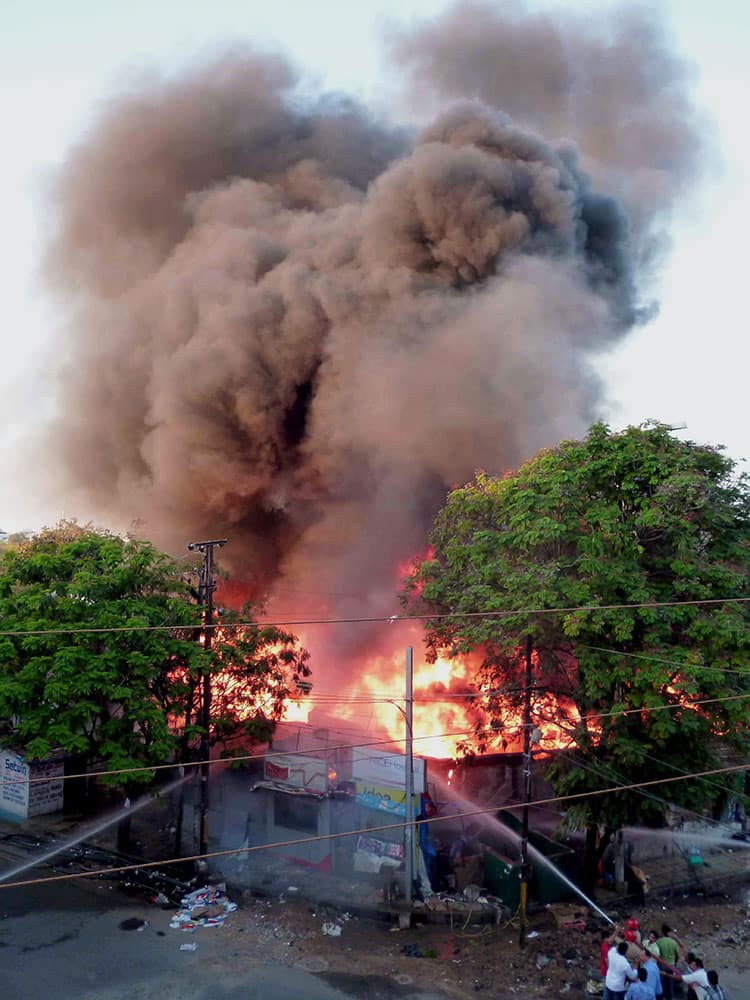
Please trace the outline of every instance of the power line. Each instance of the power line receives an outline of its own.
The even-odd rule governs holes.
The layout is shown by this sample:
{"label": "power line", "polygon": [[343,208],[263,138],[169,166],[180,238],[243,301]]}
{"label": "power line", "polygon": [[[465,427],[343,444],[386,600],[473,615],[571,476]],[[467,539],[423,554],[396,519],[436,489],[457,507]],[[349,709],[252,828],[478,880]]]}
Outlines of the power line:
{"label": "power line", "polygon": [[[641,714],[659,711],[682,709],[692,709],[702,705],[735,701],[750,698],[750,692],[742,694],[687,702],[677,702],[670,704],[632,708],[622,710],[592,714],[587,714],[586,720],[591,721],[611,717],[620,717],[635,714]],[[562,728],[555,720],[545,720],[545,724]]]}
{"label": "power line", "polygon": [[699,664],[686,661],[677,661],[660,657],[656,657],[649,654],[640,654],[585,644],[575,643],[576,646],[592,650],[630,658],[640,659],[677,667],[681,669],[690,668],[698,668],[702,670],[714,670],[725,673],[733,673],[750,677],[750,670],[721,667],[716,665],[703,663]]}
{"label": "power line", "polygon": [[[424,614],[317,619],[302,619],[226,622],[203,627],[203,631],[214,630],[234,630],[240,628],[254,628],[391,623],[415,621],[433,621],[450,619],[501,618],[524,616],[565,614],[619,610],[655,609],[670,607],[704,606],[749,603],[750,597],[651,602],[598,605],[587,605],[556,608],[531,608],[496,611],[456,612]],[[202,627],[195,624],[178,623],[146,626],[125,626],[64,628],[17,630],[0,630],[0,637],[69,634],[93,634],[160,631],[172,631]]]}
{"label": "power line", "polygon": [[[167,866],[173,864],[253,853],[277,848],[303,845],[322,841],[403,829],[406,823],[400,822],[371,827],[274,842],[268,844],[247,846],[184,857],[104,868],[92,871],[72,873],[10,882],[0,882],[0,890],[4,889],[71,880]],[[615,786],[597,790],[540,799],[527,803],[532,807],[633,790],[719,774],[734,772],[747,769],[747,764],[742,764],[667,778],[655,779],[644,782]],[[413,821],[410,825],[421,825],[498,813],[498,806],[462,811],[447,815],[431,817]]]}
{"label": "power line", "polygon": [[[623,777],[610,765],[586,763],[578,756],[575,762],[577,767],[580,767],[600,777],[610,780],[623,781]],[[662,806],[669,806],[668,801],[650,792],[639,789],[634,789],[638,794],[650,801],[655,802]],[[696,816],[701,817],[699,813],[686,807],[680,807]],[[709,780],[707,779],[697,779],[700,780]],[[685,774],[688,772],[681,772]]]}
{"label": "power line", "polygon": [[[74,778],[87,778],[151,772],[180,767],[187,768],[201,766],[201,761],[179,763],[159,764],[58,776],[53,778],[45,777],[22,779],[0,779],[0,787],[5,784],[29,784],[41,782],[70,780]],[[692,709],[702,705],[721,703],[750,699],[750,691],[742,694],[687,702],[677,702],[670,704],[633,708],[587,715],[587,721],[594,721],[604,718],[682,709]],[[344,749],[356,749],[405,742],[407,737],[403,736],[391,739],[329,747],[314,747],[294,751],[272,750],[257,754],[228,758],[218,758],[210,761],[210,765],[239,763],[265,757],[267,753],[283,755],[307,754],[313,751],[326,751]],[[488,732],[500,737],[501,731],[491,725],[479,729],[475,728],[449,733],[437,733],[414,736],[414,740],[432,740],[464,735],[480,735]],[[553,727],[565,732],[565,727],[555,720],[544,720],[544,725]],[[285,724],[292,726],[296,723],[281,721]]]}
{"label": "power line", "polygon": [[[306,755],[316,752],[327,752],[341,750],[369,748],[405,742],[408,737],[402,736],[393,738],[376,740],[363,743],[346,744],[322,747],[311,747],[295,750],[277,750],[270,748],[260,753],[242,756],[211,759],[210,765],[230,765],[255,760],[263,759],[267,756],[289,756]],[[187,769],[201,766],[202,761],[189,761],[119,769],[95,771],[52,777],[42,777],[23,779],[0,779],[0,787],[6,784],[31,784],[43,782],[71,780],[77,778],[90,778],[159,771],[180,768]],[[421,740],[428,740],[475,734],[485,731],[473,728],[459,731],[431,734],[413,737],[414,741]],[[295,723],[284,723],[291,726]],[[489,726],[487,731],[494,730]]]}
{"label": "power line", "polygon": [[[746,800],[750,800],[750,796],[743,792],[707,778],[699,780],[725,793],[737,796]],[[676,766],[668,761],[662,760],[651,755],[641,748],[638,748],[636,752],[640,754],[642,758],[646,758],[662,766],[667,767],[676,773],[687,774],[685,770]],[[700,815],[698,812],[694,815]]]}

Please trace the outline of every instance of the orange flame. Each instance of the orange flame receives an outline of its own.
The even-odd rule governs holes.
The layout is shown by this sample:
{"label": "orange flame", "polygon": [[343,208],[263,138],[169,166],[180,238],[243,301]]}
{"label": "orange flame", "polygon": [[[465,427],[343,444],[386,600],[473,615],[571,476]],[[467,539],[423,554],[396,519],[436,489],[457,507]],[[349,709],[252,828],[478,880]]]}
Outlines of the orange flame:
{"label": "orange flame", "polygon": [[[523,743],[522,719],[518,713],[507,718],[502,732],[494,732],[486,710],[486,692],[476,686],[477,657],[464,656],[451,659],[440,657],[433,663],[422,662],[414,665],[413,722],[414,750],[418,755],[444,759],[460,756],[461,747],[478,748],[476,728],[485,730],[488,752],[521,750]],[[378,733],[394,740],[393,749],[400,752],[406,737],[403,650],[399,649],[390,655],[372,655],[354,672],[357,688],[349,693],[316,693],[289,704],[284,721],[315,721],[310,712],[327,712],[342,722],[347,720],[376,738]],[[581,721],[574,706],[557,699],[550,693],[544,693],[533,699],[532,717],[539,732],[539,747],[547,750],[569,746],[572,740],[566,733]]]}

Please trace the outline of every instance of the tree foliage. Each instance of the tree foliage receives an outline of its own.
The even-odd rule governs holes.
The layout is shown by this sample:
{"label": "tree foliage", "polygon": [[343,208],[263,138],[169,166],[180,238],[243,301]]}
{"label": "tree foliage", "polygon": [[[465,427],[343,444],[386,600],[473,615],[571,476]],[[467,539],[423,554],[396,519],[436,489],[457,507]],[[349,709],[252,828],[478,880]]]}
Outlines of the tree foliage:
{"label": "tree foliage", "polygon": [[[262,609],[248,602],[239,613],[225,609],[216,628],[210,653],[203,653],[205,664],[212,674],[211,724],[210,737],[212,743],[222,743],[228,746],[235,738],[267,740],[273,731],[273,724],[283,717],[286,702],[299,696],[298,680],[310,676],[309,653],[298,645],[297,636],[275,626],[247,625]],[[187,717],[195,720],[199,718],[199,686],[193,683],[188,695]],[[202,728],[197,724],[190,727],[193,734],[199,734]]]}
{"label": "tree foliage", "polygon": [[[501,479],[479,474],[471,484],[450,494],[431,531],[432,552],[407,583],[407,599],[411,606],[448,616],[427,623],[428,653],[483,651],[477,683],[490,692],[486,705],[500,736],[512,717],[517,728],[523,678],[520,650],[527,635],[533,640],[535,722],[549,736],[564,736],[570,750],[557,756],[551,773],[559,793],[576,793],[707,769],[734,750],[746,761],[750,738],[749,614],[746,603],[688,604],[683,602],[747,598],[750,561],[750,497],[746,482],[720,450],[676,439],[665,426],[653,424],[616,433],[597,423],[584,440],[563,442]],[[717,783],[696,780],[659,786],[646,792],[619,793],[586,799],[572,812],[587,823],[654,820],[664,812],[664,799],[697,808],[717,798]],[[512,612],[494,617],[457,617],[477,612]],[[530,614],[529,610],[576,609],[554,613]]]}
{"label": "tree foliage", "polygon": [[[211,651],[200,644],[201,609],[193,602],[184,567],[146,542],[66,522],[4,552],[0,567],[0,697],[0,741],[39,759],[58,749],[101,762],[108,769],[125,769],[164,762],[200,734],[196,711],[202,673],[211,671],[216,691],[211,718],[211,736],[214,741],[260,720],[266,726],[279,718],[294,674],[308,671],[306,651],[299,649],[294,636],[269,628],[245,628],[237,635],[232,629],[220,630]],[[150,771],[122,775],[120,781],[151,780]]]}

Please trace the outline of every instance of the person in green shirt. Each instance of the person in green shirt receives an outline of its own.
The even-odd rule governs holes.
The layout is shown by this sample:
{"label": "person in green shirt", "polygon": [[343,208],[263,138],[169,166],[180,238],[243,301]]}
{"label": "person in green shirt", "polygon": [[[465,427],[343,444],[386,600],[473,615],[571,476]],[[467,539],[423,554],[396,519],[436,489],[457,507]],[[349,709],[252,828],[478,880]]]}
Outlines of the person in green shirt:
{"label": "person in green shirt", "polygon": [[[668,967],[667,971],[671,973],[681,955],[685,950],[684,945],[667,924],[663,924],[661,930],[662,936],[656,941],[659,951],[658,965]],[[669,975],[661,974],[661,980],[664,1000],[673,1000],[673,980]]]}
{"label": "person in green shirt", "polygon": [[660,953],[657,942],[659,935],[655,929],[648,932],[647,940],[643,943],[643,947],[652,955],[656,958],[660,958]]}

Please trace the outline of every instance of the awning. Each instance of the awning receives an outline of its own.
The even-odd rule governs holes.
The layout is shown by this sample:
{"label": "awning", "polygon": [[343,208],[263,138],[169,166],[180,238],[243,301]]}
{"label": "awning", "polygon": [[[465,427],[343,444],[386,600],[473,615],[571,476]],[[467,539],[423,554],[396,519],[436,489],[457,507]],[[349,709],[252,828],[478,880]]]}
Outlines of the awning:
{"label": "awning", "polygon": [[286,784],[282,782],[270,780],[262,780],[256,782],[251,785],[251,792],[262,789],[281,793],[294,796],[309,797],[313,798],[317,800],[322,800],[328,797],[328,793],[312,791],[296,786]]}

